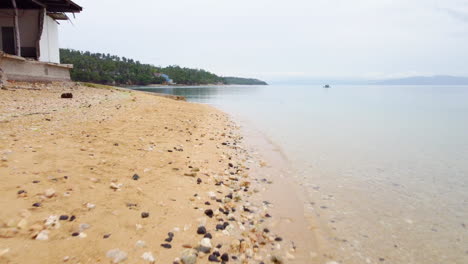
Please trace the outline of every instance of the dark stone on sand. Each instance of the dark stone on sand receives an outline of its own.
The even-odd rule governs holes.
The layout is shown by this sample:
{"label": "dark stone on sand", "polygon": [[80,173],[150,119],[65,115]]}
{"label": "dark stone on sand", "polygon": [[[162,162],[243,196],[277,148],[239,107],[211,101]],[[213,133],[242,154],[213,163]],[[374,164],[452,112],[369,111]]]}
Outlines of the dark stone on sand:
{"label": "dark stone on sand", "polygon": [[24,193],[28,193],[24,190],[20,190],[16,193],[19,195]]}
{"label": "dark stone on sand", "polygon": [[65,221],[69,219],[69,216],[67,215],[61,215],[59,218],[59,220]]}
{"label": "dark stone on sand", "polygon": [[169,237],[165,239],[165,242],[172,242],[173,238],[174,237]]}
{"label": "dark stone on sand", "polygon": [[35,180],[31,182],[34,183],[36,183],[34,184],[41,182],[39,180]]}
{"label": "dark stone on sand", "polygon": [[222,203],[222,200],[221,199],[217,199],[215,200],[219,203]]}
{"label": "dark stone on sand", "polygon": [[202,183],[202,179],[200,178],[197,179],[197,184],[201,184]]}
{"label": "dark stone on sand", "polygon": [[227,226],[229,226],[229,223],[228,222],[224,222],[223,225],[225,229]]}
{"label": "dark stone on sand", "polygon": [[279,242],[283,240],[281,237],[277,237],[276,236],[275,241]]}
{"label": "dark stone on sand", "polygon": [[142,218],[148,218],[149,217],[149,213],[147,212],[142,212],[141,215]]}
{"label": "dark stone on sand", "polygon": [[229,167],[232,167],[230,168],[234,167],[232,163],[228,163]]}
{"label": "dark stone on sand", "polygon": [[206,203],[205,201],[205,205],[211,205],[211,203],[207,201]]}
{"label": "dark stone on sand", "polygon": [[205,216],[206,215],[211,218],[213,217],[213,210],[212,209],[209,209],[205,210],[204,214],[205,212]]}
{"label": "dark stone on sand", "polygon": [[217,256],[213,254],[211,254],[210,256],[209,254],[208,260],[211,262],[220,262]]}
{"label": "dark stone on sand", "polygon": [[221,253],[220,255],[219,251],[214,251],[213,254],[214,255],[218,257],[220,257]]}
{"label": "dark stone on sand", "polygon": [[174,237],[174,233],[172,232],[168,232],[168,237]]}
{"label": "dark stone on sand", "polygon": [[219,249],[223,246],[220,244],[219,244],[215,247]]}
{"label": "dark stone on sand", "polygon": [[134,174],[132,177],[132,179],[136,181],[137,180],[139,180],[140,176],[138,174]]}
{"label": "dark stone on sand", "polygon": [[77,218],[75,217],[77,216],[73,215],[71,216],[69,221],[73,221]]}
{"label": "dark stone on sand", "polygon": [[271,231],[267,228],[265,228],[264,227],[263,232],[268,233]]}
{"label": "dark stone on sand", "polygon": [[61,96],[61,98],[68,99],[69,99],[73,98],[73,94],[71,93],[62,93]]}
{"label": "dark stone on sand", "polygon": [[166,243],[160,245],[163,246],[161,247],[168,249],[172,248],[172,246],[170,244]]}
{"label": "dark stone on sand", "polygon": [[265,217],[270,218],[271,216],[271,215],[267,213],[266,215],[265,213]]}
{"label": "dark stone on sand", "polygon": [[230,199],[233,199],[233,194],[231,193],[225,196],[226,197]]}
{"label": "dark stone on sand", "polygon": [[35,203],[31,206],[36,207],[41,207],[41,203],[37,202],[38,203]]}
{"label": "dark stone on sand", "polygon": [[216,226],[216,230],[224,230],[225,228],[226,227],[222,224],[217,224]]}
{"label": "dark stone on sand", "polygon": [[229,261],[229,255],[226,253],[225,253],[221,255],[221,260],[225,262]]}
{"label": "dark stone on sand", "polygon": [[206,228],[204,226],[200,226],[199,228],[198,226],[197,233],[197,234],[201,235],[206,234]]}
{"label": "dark stone on sand", "polygon": [[80,233],[78,232],[74,232],[73,231],[72,236],[79,236]]}
{"label": "dark stone on sand", "polygon": [[212,239],[212,235],[210,233],[206,233],[204,236],[204,238],[207,238]]}
{"label": "dark stone on sand", "polygon": [[112,235],[110,234],[106,234],[102,236],[104,237],[102,238],[106,239],[110,237]]}
{"label": "dark stone on sand", "polygon": [[[232,256],[231,257],[233,260],[237,260],[238,259],[237,256]],[[261,262],[259,263],[263,264],[265,263]]]}

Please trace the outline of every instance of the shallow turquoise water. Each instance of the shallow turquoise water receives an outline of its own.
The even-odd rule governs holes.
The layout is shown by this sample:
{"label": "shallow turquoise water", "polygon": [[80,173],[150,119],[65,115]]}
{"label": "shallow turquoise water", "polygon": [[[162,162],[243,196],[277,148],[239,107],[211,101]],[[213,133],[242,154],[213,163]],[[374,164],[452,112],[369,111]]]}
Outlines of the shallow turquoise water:
{"label": "shallow turquoise water", "polygon": [[241,119],[266,135],[280,147],[294,168],[296,178],[304,187],[308,194],[305,204],[306,214],[315,215],[330,229],[330,240],[346,241],[337,245],[343,253],[340,260],[346,263],[380,263],[383,259],[392,263],[468,263],[468,131],[468,86],[335,86],[330,89],[324,89],[319,86],[248,86],[153,88],[145,87],[145,90],[186,96],[191,101],[211,104]]}

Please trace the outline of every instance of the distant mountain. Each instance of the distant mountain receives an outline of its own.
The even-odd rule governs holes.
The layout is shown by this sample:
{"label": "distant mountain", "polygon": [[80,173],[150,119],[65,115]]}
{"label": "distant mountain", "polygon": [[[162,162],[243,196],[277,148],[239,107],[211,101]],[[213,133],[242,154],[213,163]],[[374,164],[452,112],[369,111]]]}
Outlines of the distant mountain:
{"label": "distant mountain", "polygon": [[370,84],[389,85],[468,85],[468,77],[463,77],[447,76],[441,75],[439,76],[431,76],[427,77],[423,76],[409,77],[405,78],[393,79],[384,80],[371,82]]}

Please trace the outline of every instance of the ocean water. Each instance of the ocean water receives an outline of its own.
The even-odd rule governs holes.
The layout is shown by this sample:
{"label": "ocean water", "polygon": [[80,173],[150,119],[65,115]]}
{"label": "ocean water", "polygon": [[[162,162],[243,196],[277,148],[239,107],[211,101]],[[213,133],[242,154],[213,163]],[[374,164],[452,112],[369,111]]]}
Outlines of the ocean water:
{"label": "ocean water", "polygon": [[468,263],[468,86],[334,86],[327,90],[320,86],[273,86],[262,86],[156,87],[142,87],[136,89],[186,96],[189,101],[212,104],[260,131],[279,147],[293,169],[293,178],[303,187],[305,195],[304,206],[306,216],[313,217],[325,231],[325,239],[333,250],[330,254],[340,263]]}

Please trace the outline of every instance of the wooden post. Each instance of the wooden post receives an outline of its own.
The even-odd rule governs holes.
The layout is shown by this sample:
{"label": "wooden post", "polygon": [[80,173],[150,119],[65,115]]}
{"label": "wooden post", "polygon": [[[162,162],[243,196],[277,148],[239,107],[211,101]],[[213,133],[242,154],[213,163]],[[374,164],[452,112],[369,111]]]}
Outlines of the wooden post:
{"label": "wooden post", "polygon": [[20,36],[18,18],[18,11],[16,3],[16,0],[11,0],[14,10],[14,20],[15,38],[15,43],[16,49],[15,47],[16,54],[17,56],[21,56],[21,47]]}

